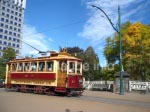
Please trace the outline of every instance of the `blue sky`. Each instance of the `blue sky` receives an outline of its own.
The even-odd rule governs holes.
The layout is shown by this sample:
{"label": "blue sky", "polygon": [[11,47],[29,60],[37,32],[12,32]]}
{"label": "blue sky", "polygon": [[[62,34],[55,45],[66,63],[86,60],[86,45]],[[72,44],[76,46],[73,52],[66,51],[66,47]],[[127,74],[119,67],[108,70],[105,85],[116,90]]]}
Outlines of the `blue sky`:
{"label": "blue sky", "polygon": [[[38,49],[42,51],[55,50],[59,50],[59,47],[69,47],[78,46],[85,50],[89,46],[93,46],[93,47],[98,55],[102,66],[105,66],[106,62],[103,53],[103,49],[105,45],[105,38],[113,35],[114,31],[111,26],[107,20],[100,11],[96,9],[91,7],[91,4],[97,5],[107,12],[113,23],[117,25],[117,8],[119,4],[121,8],[121,17],[122,23],[128,21],[135,22],[139,21],[145,24],[150,24],[150,0],[27,0],[26,5],[25,15],[24,22],[24,28],[23,41],[24,41],[32,45]],[[26,55],[35,53],[36,51],[27,45],[23,44],[22,53]]]}

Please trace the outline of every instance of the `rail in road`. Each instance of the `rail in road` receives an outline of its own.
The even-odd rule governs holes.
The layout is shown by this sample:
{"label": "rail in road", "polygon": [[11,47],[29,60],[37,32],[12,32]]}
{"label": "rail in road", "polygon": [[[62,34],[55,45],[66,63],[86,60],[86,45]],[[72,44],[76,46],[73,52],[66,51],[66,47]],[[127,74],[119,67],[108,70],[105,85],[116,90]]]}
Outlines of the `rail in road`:
{"label": "rail in road", "polygon": [[73,97],[73,99],[83,100],[97,102],[105,103],[121,105],[134,106],[139,107],[143,107],[150,108],[150,103],[146,102],[131,101],[127,100],[122,100],[107,98],[97,97],[89,96],[83,95],[85,96],[77,97]]}

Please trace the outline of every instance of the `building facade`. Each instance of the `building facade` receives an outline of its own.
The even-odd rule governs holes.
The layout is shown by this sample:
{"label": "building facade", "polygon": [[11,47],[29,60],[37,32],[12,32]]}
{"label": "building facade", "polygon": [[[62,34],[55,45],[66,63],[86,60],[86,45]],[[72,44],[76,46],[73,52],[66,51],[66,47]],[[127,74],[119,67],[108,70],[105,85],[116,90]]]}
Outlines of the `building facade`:
{"label": "building facade", "polygon": [[22,45],[23,30],[24,20],[24,13],[26,5],[26,0],[0,0],[0,58],[2,55],[2,50],[6,50],[7,48],[8,47],[12,47],[15,52],[20,53]]}

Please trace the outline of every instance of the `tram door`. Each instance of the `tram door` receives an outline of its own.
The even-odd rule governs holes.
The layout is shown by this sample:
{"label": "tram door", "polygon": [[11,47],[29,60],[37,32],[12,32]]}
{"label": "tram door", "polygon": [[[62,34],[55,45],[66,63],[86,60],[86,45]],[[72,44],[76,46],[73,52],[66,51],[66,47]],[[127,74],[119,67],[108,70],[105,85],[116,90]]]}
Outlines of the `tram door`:
{"label": "tram door", "polygon": [[67,69],[67,61],[59,61],[58,74],[58,76],[57,79],[58,77],[57,82],[57,86],[60,87],[66,87],[66,83]]}

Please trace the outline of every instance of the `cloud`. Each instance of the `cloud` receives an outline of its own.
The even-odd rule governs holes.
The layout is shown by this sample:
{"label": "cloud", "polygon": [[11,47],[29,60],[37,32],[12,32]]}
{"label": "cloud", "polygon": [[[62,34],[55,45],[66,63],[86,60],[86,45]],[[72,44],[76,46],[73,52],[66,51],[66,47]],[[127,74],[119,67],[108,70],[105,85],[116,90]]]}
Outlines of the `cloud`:
{"label": "cloud", "polygon": [[[50,45],[49,45],[52,41],[53,43],[53,39],[48,37],[44,34],[37,31],[35,27],[30,25],[24,25],[23,39],[22,46],[22,54],[25,55],[37,54],[38,52],[38,51],[34,49],[35,48],[39,50],[42,51],[48,51],[50,49]],[[32,45],[34,48],[31,47]],[[25,44],[26,42],[27,44]],[[27,45],[28,43],[29,45]],[[31,46],[29,46],[30,44]]]}
{"label": "cloud", "polygon": [[79,33],[77,34],[81,37],[88,39],[91,43],[98,53],[100,61],[100,63],[105,65],[106,61],[105,57],[103,56],[103,52],[105,44],[106,44],[105,39],[108,37],[112,37],[115,30],[114,30],[105,16],[101,11],[95,8],[91,7],[91,5],[95,5],[99,7],[105,11],[109,17],[116,28],[117,28],[118,16],[118,5],[120,5],[121,17],[121,23],[126,23],[124,22],[131,20],[129,21],[134,22],[138,20],[142,20],[143,19],[142,17],[144,16],[139,15],[139,16],[135,18],[135,15],[140,12],[143,7],[149,3],[143,3],[143,0],[104,0],[81,0],[83,4],[83,2],[84,2],[87,8],[89,17],[83,27],[83,30]]}
{"label": "cloud", "polygon": [[115,31],[112,27],[107,19],[101,11],[95,8],[91,7],[91,5],[95,5],[102,8],[107,14],[113,23],[115,27],[117,26],[118,14],[118,5],[122,6],[121,7],[121,11],[126,11],[126,13],[124,12],[121,16],[122,23],[126,21],[128,21],[130,16],[136,13],[140,10],[142,6],[139,6],[135,8],[130,11],[127,12],[127,10],[131,4],[134,5],[132,4],[138,0],[120,0],[122,1],[114,0],[88,0],[86,1],[84,0],[85,4],[86,4],[87,8],[89,11],[88,16],[89,14],[89,17],[87,21],[83,27],[83,31],[79,33],[79,36],[83,37],[91,41],[92,41],[92,43],[100,44],[104,42],[105,38],[109,37],[107,36],[112,36],[112,35]]}

